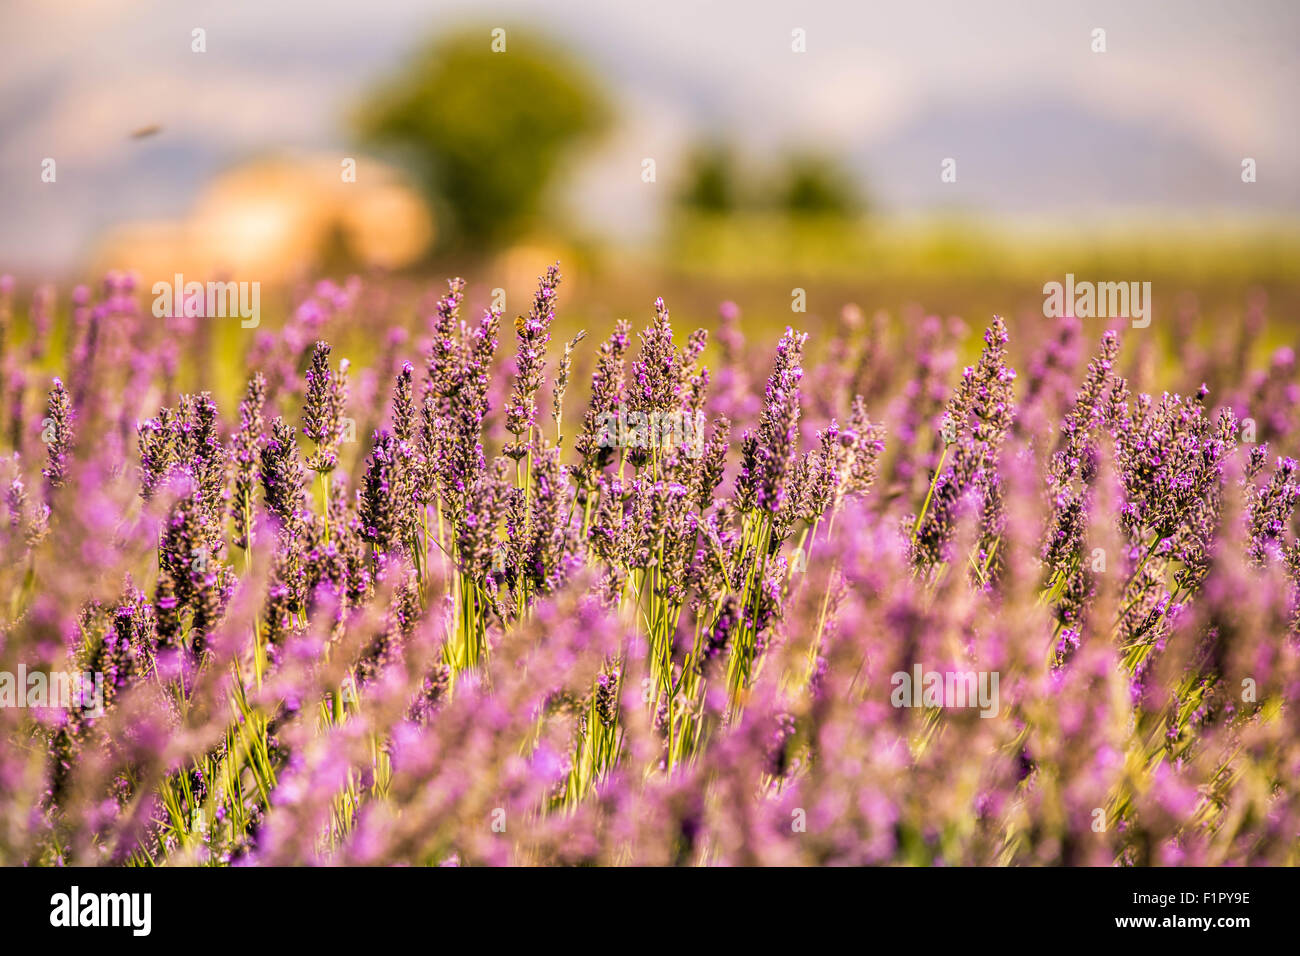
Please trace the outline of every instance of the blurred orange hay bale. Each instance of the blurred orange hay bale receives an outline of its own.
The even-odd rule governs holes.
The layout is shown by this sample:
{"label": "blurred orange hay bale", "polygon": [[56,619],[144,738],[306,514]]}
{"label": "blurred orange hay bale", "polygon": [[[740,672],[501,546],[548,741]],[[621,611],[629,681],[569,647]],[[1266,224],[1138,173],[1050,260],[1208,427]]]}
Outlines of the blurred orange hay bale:
{"label": "blurred orange hay bale", "polygon": [[128,266],[144,277],[180,271],[193,276],[241,276],[272,283],[289,280],[319,265],[331,251],[344,250],[352,266],[397,269],[418,260],[436,236],[433,216],[421,196],[396,169],[372,158],[316,154],[294,154],[256,160],[226,170],[204,188],[188,216],[180,220],[160,220],[129,223],[109,231],[96,247],[92,261],[98,270]]}

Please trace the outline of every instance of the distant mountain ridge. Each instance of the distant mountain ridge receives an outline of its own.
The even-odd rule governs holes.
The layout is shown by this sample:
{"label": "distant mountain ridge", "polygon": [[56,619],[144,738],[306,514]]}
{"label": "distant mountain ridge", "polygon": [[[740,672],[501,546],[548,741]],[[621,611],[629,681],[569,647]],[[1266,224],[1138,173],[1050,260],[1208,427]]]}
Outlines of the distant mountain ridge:
{"label": "distant mountain ridge", "polygon": [[[1194,136],[1167,126],[1105,115],[1068,100],[1033,97],[1019,102],[932,106],[875,142],[852,151],[851,163],[864,177],[876,204],[891,209],[950,207],[993,212],[1021,213],[1101,206],[1150,206],[1231,207],[1243,211],[1300,210],[1300,177],[1295,169],[1281,169],[1244,143],[1241,156],[1222,156]],[[1247,155],[1257,160],[1257,183],[1241,182],[1241,159]],[[949,157],[956,159],[957,182],[940,182],[940,162]]]}

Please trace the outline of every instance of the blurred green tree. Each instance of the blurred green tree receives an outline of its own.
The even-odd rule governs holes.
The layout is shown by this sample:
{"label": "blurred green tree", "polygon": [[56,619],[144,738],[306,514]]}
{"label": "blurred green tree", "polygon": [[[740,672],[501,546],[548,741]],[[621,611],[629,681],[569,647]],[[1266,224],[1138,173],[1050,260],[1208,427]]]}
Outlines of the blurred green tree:
{"label": "blurred green tree", "polygon": [[696,147],[687,159],[684,183],[677,197],[678,204],[691,212],[709,215],[726,215],[735,211],[741,200],[738,168],[733,150],[722,143],[707,143]]}
{"label": "blurred green tree", "polygon": [[796,153],[787,157],[775,191],[777,203],[781,210],[793,217],[808,217],[849,218],[864,212],[864,201],[853,178],[839,161],[830,156],[810,153]]}
{"label": "blurred green tree", "polygon": [[439,216],[439,234],[444,243],[477,253],[491,249],[536,224],[543,212],[548,188],[573,148],[607,128],[612,112],[595,79],[566,51],[524,31],[510,28],[503,40],[487,27],[440,36],[422,48],[405,66],[366,96],[355,122],[364,143],[396,149],[418,175]]}
{"label": "blurred green tree", "polygon": [[796,151],[786,153],[780,161],[755,177],[738,162],[736,149],[721,140],[709,140],[697,144],[687,155],[682,185],[675,198],[681,211],[700,217],[720,219],[743,213],[768,212],[790,219],[851,219],[865,211],[866,203],[855,179],[839,159],[828,153]]}

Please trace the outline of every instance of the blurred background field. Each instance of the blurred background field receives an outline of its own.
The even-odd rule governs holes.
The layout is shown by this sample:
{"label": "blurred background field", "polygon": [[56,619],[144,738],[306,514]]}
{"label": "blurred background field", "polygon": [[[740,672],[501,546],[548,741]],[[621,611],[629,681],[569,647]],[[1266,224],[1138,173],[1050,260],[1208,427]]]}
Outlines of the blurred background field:
{"label": "blurred background field", "polygon": [[[760,1],[738,19],[726,4],[593,11],[580,2],[428,5],[380,0],[364,16],[294,0],[277,5],[16,0],[0,10],[0,202],[0,269],[17,277],[13,338],[30,335],[26,302],[43,285],[55,293],[55,337],[64,333],[70,287],[115,270],[133,273],[146,311],[153,282],[231,280],[262,284],[262,330],[278,327],[321,278],[361,277],[367,289],[338,345],[363,366],[383,349],[365,318],[399,302],[416,348],[444,278],[464,274],[476,310],[504,291],[507,318],[525,311],[537,274],[555,259],[565,268],[556,342],[584,327],[598,340],[618,317],[640,323],[663,294],[681,327],[712,326],[722,301],[738,303],[746,335],[772,344],[787,324],[811,330],[811,350],[830,347],[830,330],[849,305],[899,331],[930,314],[979,330],[997,313],[1026,348],[1054,331],[1042,313],[1043,283],[1064,279],[1151,282],[1155,360],[1177,385],[1180,349],[1221,345],[1252,307],[1268,319],[1253,345],[1259,357],[1300,339],[1300,155],[1291,115],[1299,76],[1292,51],[1300,16],[1289,3],[1082,3],[1044,11],[1016,3],[824,4],[808,11]],[[236,396],[257,331],[212,318],[208,351],[183,357],[178,384]],[[1099,337],[1106,320],[1085,320],[1084,339]],[[45,182],[43,160],[56,160],[57,178]],[[945,160],[955,159],[955,182],[940,176]],[[1255,182],[1242,181],[1245,157],[1255,165]]]}

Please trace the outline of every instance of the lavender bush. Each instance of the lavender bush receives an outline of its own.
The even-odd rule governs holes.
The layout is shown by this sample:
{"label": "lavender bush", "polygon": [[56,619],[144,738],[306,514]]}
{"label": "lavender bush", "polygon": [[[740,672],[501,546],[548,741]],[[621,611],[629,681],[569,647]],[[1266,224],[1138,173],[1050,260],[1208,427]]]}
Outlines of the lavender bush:
{"label": "lavender bush", "polygon": [[[454,279],[432,309],[422,361],[395,327],[377,365],[355,372],[328,339],[364,312],[362,287],[320,284],[279,331],[258,331],[239,407],[220,410],[210,393],[177,394],[179,357],[204,335],[194,320],[152,320],[129,280],[111,275],[99,297],[77,289],[61,353],[51,349],[49,298],[32,303],[29,340],[14,333],[10,285],[1,304],[0,671],[101,673],[103,712],[23,706],[27,687],[0,689],[0,864],[1296,864],[1300,827],[1300,479],[1292,457],[1300,406],[1294,356],[1285,348],[1251,373],[1260,323],[1244,323],[1232,348],[1180,356],[1190,394],[1140,391],[1153,374],[1143,339],[1125,356],[1119,335],[1066,320],[1031,336],[1017,375],[1009,325],[995,317],[971,366],[956,370],[961,329],[931,318],[894,330],[846,309],[825,361],[805,370],[814,342],[788,329],[766,358],[741,335],[738,309],[722,306],[713,374],[703,329],[679,341],[663,299],[637,339],[626,322],[590,350],[580,334],[550,353],[562,275],[549,267],[505,350],[500,312],[466,315],[466,283]],[[994,674],[997,698],[984,710],[894,690],[898,674]],[[646,422],[704,421],[697,449]],[[373,331],[391,325],[383,312],[361,316]]]}

